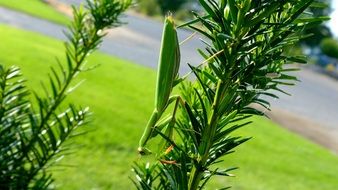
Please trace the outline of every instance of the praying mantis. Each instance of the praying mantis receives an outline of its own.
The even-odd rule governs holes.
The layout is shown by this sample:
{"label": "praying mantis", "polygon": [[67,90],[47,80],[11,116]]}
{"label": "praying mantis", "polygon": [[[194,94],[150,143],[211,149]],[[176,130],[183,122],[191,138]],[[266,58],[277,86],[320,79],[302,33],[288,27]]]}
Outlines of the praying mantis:
{"label": "praying mantis", "polygon": [[[178,73],[180,65],[180,45],[192,38],[196,33],[196,32],[180,43],[178,42],[177,32],[173,18],[171,16],[167,16],[164,22],[164,27],[162,37],[158,68],[155,96],[155,108],[148,122],[141,138],[139,142],[138,152],[142,155],[146,155],[151,154],[151,151],[145,147],[150,139],[155,137],[158,133],[162,129],[167,126],[165,133],[172,140],[173,129],[176,121],[175,117],[180,104],[184,109],[185,105],[184,100],[178,95],[171,96],[172,91],[175,85],[187,77],[191,72],[190,72],[181,79],[178,77]],[[173,113],[169,116],[162,119],[161,118],[163,114],[171,103],[175,102]],[[225,50],[221,50],[205,60],[199,66],[199,67],[207,63],[223,52]]]}
{"label": "praying mantis", "polygon": [[[147,142],[157,134],[156,129],[161,129],[166,126],[168,127],[166,132],[171,136],[175,119],[176,112],[179,103],[183,103],[179,96],[170,96],[175,84],[178,77],[178,73],[180,65],[180,51],[176,28],[173,18],[169,16],[165,18],[161,44],[161,45],[157,78],[155,100],[155,108],[147,124],[143,134],[139,142],[138,152],[142,155],[150,154],[152,152],[145,147]],[[176,101],[173,113],[172,115],[161,120],[160,120],[163,114],[168,106]]]}

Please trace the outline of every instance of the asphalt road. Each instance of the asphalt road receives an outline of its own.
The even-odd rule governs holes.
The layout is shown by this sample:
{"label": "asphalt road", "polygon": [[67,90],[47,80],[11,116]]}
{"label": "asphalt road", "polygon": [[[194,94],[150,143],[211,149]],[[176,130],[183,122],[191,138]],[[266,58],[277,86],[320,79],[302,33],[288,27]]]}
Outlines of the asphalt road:
{"label": "asphalt road", "polygon": [[[302,82],[298,83],[296,87],[291,87],[284,88],[293,95],[291,96],[281,95],[280,100],[272,100],[272,109],[275,108],[285,110],[294,115],[303,117],[310,121],[317,123],[329,130],[336,132],[338,131],[338,82],[331,78],[313,71],[313,70],[304,67],[297,75]],[[106,38],[100,50],[103,52],[117,56],[152,68],[156,68],[162,30],[161,23],[144,18],[139,17],[128,14],[122,20],[128,23],[128,25],[112,30]],[[62,31],[66,31],[64,27],[56,24],[50,23],[46,21],[17,12],[8,10],[0,7],[0,23],[4,23],[59,39],[66,40]],[[196,47],[203,47],[201,42],[196,37],[181,47],[182,54],[182,68],[181,73],[185,73],[189,70],[186,63],[197,64],[203,61],[196,52]],[[185,30],[179,30],[179,38],[182,40],[189,36],[191,33]],[[81,1],[78,0],[63,0],[61,1],[77,3]]]}
{"label": "asphalt road", "polygon": [[[161,23],[147,19],[142,18],[128,14],[129,15],[122,15],[121,22],[128,23],[120,27],[110,30],[103,43],[100,50],[106,53],[144,65],[152,68],[156,68],[160,46],[162,31]],[[57,39],[66,40],[64,33],[67,29],[66,27],[59,25],[21,13],[0,7],[0,23],[4,23],[43,34]],[[181,46],[182,54],[182,63],[189,63],[195,65],[202,62],[201,58],[195,50],[198,47],[203,47],[201,42],[198,40],[198,36]],[[181,41],[187,38],[191,35],[191,32],[184,30],[179,30],[179,38]],[[189,68],[187,64],[182,65],[181,74],[188,72]]]}
{"label": "asphalt road", "polygon": [[296,86],[283,87],[288,93],[293,94],[290,96],[280,94],[280,100],[272,100],[271,104],[272,106],[272,111],[275,108],[282,109],[292,113],[297,116],[303,117],[320,125],[330,130],[335,130],[335,133],[338,132],[338,82],[337,80],[317,72],[310,67],[306,67],[296,74],[298,78],[301,82],[296,83]]}

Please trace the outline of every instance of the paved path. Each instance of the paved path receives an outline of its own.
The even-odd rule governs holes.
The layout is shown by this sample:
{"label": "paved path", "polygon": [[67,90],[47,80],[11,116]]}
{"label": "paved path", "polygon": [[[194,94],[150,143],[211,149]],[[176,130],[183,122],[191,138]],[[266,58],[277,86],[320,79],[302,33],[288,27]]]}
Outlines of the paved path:
{"label": "paved path", "polygon": [[[111,30],[101,46],[100,50],[106,53],[144,65],[155,69],[157,66],[158,55],[160,47],[160,42],[162,31],[161,23],[147,19],[141,18],[129,14],[120,19],[128,24],[118,28]],[[25,14],[10,10],[0,7],[0,23],[4,23],[43,34],[57,39],[66,40],[66,39],[62,32],[67,30],[64,26],[59,25],[37,18],[29,16]],[[201,42],[196,37],[183,45],[182,46],[182,63],[198,64],[202,61],[202,60],[195,50],[198,47],[203,47]],[[179,30],[179,36],[180,40],[185,39],[191,35],[191,32],[184,30]],[[184,64],[181,73],[185,73],[189,71],[187,64]]]}
{"label": "paved path", "polygon": [[[302,82],[298,83],[296,87],[284,88],[293,95],[289,96],[281,95],[281,99],[277,101],[272,101],[272,108],[286,110],[294,116],[300,116],[314,123],[318,123],[327,130],[334,133],[338,131],[338,82],[335,80],[321,74],[314,72],[310,69],[304,69],[298,73],[299,78]],[[156,68],[162,28],[161,23],[147,19],[129,15],[127,15],[122,19],[129,24],[121,27],[110,32],[101,47],[101,51],[153,68]],[[62,32],[65,28],[59,25],[54,24],[17,12],[4,9],[0,7],[0,23],[4,23],[13,25],[17,27],[41,33],[45,35],[64,40],[66,40]],[[186,64],[188,62],[194,64],[200,63],[201,59],[196,52],[196,48],[202,45],[197,38],[195,38],[182,46],[182,61],[183,69],[180,71],[184,73],[189,70]],[[180,39],[184,39],[190,35],[190,32],[180,29],[179,34]],[[79,2],[79,0],[72,0],[75,2]],[[334,136],[338,139],[338,135]]]}
{"label": "paved path", "polygon": [[62,31],[66,31],[64,30],[67,29],[59,25],[53,24],[45,20],[40,19],[18,12],[6,9],[2,7],[0,7],[0,23],[3,23],[8,24],[14,26],[18,28],[21,28],[40,33],[51,37],[64,40],[66,38],[65,37]]}
{"label": "paved path", "polygon": [[275,107],[286,110],[291,111],[297,115],[304,116],[330,129],[338,130],[338,82],[337,80],[327,76],[319,73],[310,68],[306,68],[296,74],[301,81],[302,82],[296,83],[297,86],[285,87],[285,89],[292,94],[293,96],[281,95],[281,101],[273,101],[272,106],[272,110],[274,106]]}

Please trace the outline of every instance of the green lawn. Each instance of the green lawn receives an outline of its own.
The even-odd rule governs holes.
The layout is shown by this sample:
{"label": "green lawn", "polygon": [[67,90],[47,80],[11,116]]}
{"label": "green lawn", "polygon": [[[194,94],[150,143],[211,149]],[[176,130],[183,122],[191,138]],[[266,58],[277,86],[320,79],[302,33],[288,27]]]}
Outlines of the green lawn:
{"label": "green lawn", "polygon": [[31,15],[34,16],[48,20],[56,23],[65,25],[69,23],[69,18],[63,14],[57,11],[52,7],[44,3],[40,0],[0,0],[0,6],[6,7],[12,9],[19,11],[21,11]]}
{"label": "green lawn", "polygon": [[[94,64],[102,64],[99,68],[83,74],[80,78],[86,78],[86,82],[72,95],[71,99],[82,105],[89,105],[94,113],[93,122],[86,128],[91,131],[84,136],[78,138],[74,144],[82,147],[74,154],[66,157],[61,164],[75,166],[73,167],[54,167],[57,189],[101,189],[126,190],[133,189],[128,178],[131,174],[130,169],[131,163],[139,158],[136,152],[137,143],[142,130],[152,110],[155,73],[153,70],[136,65],[129,62],[105,55],[97,52],[89,61]],[[238,177],[232,178],[217,178],[212,185],[233,185],[235,190],[247,189],[254,190],[307,190],[311,189],[330,190],[338,189],[338,157],[326,150],[298,136],[293,134],[265,119],[255,119],[255,124],[241,130],[242,135],[255,137],[250,141],[241,146],[236,153],[225,158],[224,167],[237,166],[241,168],[234,172]],[[30,32],[26,32],[0,25],[0,34],[2,41],[0,45],[0,62],[6,65],[19,65],[22,69],[24,74],[29,80],[29,85],[37,87],[39,80],[46,77],[49,65],[55,64],[54,57],[63,55],[63,49],[62,42],[38,35]]]}

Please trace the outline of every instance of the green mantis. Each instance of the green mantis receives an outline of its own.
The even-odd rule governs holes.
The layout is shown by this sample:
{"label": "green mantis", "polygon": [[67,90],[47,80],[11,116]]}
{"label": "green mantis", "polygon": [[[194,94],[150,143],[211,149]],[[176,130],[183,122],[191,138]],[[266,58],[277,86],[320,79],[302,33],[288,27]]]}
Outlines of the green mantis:
{"label": "green mantis", "polygon": [[[180,51],[176,28],[172,17],[168,16],[165,20],[162,38],[160,54],[159,58],[157,79],[155,99],[155,108],[148,122],[144,132],[139,142],[138,152],[141,154],[148,154],[151,152],[144,147],[150,139],[156,135],[156,128],[160,129],[167,125],[172,126],[174,121],[174,115],[165,119],[160,121],[161,117],[165,111],[169,104],[178,99],[177,97],[170,97],[172,91],[175,84],[175,79],[177,78],[180,64]],[[176,112],[177,104],[176,104],[174,112]]]}
{"label": "green mantis", "polygon": [[[152,152],[145,147],[149,140],[157,135],[159,131],[165,127],[167,127],[165,133],[167,137],[171,138],[173,133],[173,128],[175,124],[176,120],[175,118],[177,110],[179,106],[185,107],[184,102],[179,95],[171,96],[172,91],[175,85],[182,80],[178,78],[178,74],[180,63],[180,44],[181,44],[187,41],[197,33],[194,33],[184,41],[180,43],[178,41],[176,28],[173,20],[171,16],[170,16],[165,19],[163,32],[162,37],[161,47],[158,66],[158,70],[156,87],[155,102],[155,108],[148,122],[141,138],[139,142],[138,152],[142,155],[146,155]],[[166,110],[169,105],[174,102],[175,102],[173,113],[169,116],[162,119],[161,118],[163,114]],[[204,61],[198,66],[202,66],[210,61],[223,52],[223,50],[216,53]],[[182,78],[182,79],[186,78],[190,73],[189,73]],[[164,149],[164,144],[163,146],[159,146]]]}

